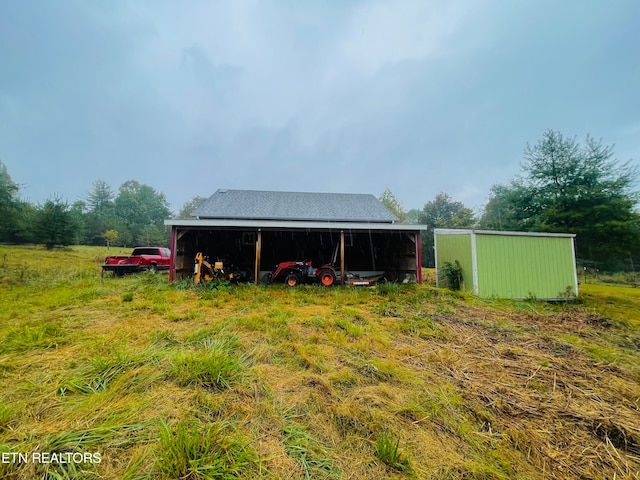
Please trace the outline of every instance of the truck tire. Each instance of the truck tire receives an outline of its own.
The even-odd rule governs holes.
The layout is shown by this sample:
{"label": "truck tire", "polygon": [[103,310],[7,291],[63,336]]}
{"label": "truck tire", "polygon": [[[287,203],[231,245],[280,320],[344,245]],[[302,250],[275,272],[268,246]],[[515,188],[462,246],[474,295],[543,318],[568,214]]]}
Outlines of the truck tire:
{"label": "truck tire", "polygon": [[321,285],[327,287],[331,286],[335,284],[336,278],[335,274],[331,270],[325,269],[326,270],[321,270],[318,275],[319,280]]}
{"label": "truck tire", "polygon": [[289,273],[285,278],[285,284],[290,287],[294,287],[298,285],[300,283],[300,279],[298,275],[294,273]]}
{"label": "truck tire", "polygon": [[154,274],[156,274],[158,270],[157,268],[157,264],[153,263],[149,265],[149,271]]}

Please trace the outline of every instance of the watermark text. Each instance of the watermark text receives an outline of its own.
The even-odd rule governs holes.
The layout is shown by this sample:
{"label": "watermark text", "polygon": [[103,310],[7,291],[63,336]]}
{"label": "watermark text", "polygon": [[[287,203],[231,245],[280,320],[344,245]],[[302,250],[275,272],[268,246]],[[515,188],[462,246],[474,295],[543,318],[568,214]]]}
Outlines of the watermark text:
{"label": "watermark text", "polygon": [[40,464],[75,464],[88,463],[97,464],[101,463],[102,458],[100,452],[40,452],[36,451],[28,453],[20,452],[0,452],[0,464],[13,464],[18,463],[25,464],[29,463]]}

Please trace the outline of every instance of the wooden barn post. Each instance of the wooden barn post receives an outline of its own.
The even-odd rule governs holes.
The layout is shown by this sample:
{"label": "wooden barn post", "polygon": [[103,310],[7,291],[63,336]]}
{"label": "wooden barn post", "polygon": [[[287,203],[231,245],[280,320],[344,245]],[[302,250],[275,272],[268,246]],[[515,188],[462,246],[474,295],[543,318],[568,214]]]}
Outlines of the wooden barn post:
{"label": "wooden barn post", "polygon": [[341,281],[341,285],[345,285],[345,239],[344,232],[342,229],[340,232],[340,254],[341,258],[340,263]]}
{"label": "wooden barn post", "polygon": [[177,227],[172,225],[171,229],[170,244],[171,245],[170,249],[169,272],[169,281],[173,282],[175,278],[175,258],[177,250],[177,238],[176,231]]}
{"label": "wooden barn post", "polygon": [[254,272],[255,285],[259,285],[260,281],[259,275],[260,269],[261,243],[261,229],[258,229],[256,243],[256,252]]}
{"label": "wooden barn post", "polygon": [[417,279],[417,283],[421,284],[423,283],[421,263],[421,236],[419,230],[416,234],[416,257]]}

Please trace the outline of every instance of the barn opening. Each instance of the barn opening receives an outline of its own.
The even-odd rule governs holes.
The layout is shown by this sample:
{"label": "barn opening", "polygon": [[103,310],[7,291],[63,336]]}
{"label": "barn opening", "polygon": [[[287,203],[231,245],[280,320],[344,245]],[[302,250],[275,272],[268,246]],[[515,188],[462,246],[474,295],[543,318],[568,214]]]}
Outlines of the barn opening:
{"label": "barn opening", "polygon": [[[192,275],[195,255],[200,251],[213,262],[219,261],[228,267],[232,266],[241,271],[250,282],[257,282],[266,273],[273,271],[278,263],[285,261],[311,261],[315,267],[329,263],[333,264],[338,273],[343,268],[347,272],[364,277],[383,273],[388,281],[421,281],[419,265],[419,231],[386,231],[346,229],[314,229],[310,228],[281,230],[265,228],[237,228],[225,227],[211,228],[181,225],[173,225],[174,260],[172,279],[183,279]],[[344,237],[344,249],[341,245]]]}
{"label": "barn opening", "polygon": [[351,194],[325,194],[290,192],[269,192],[218,190],[205,204],[195,211],[192,219],[168,220],[164,223],[171,227],[172,265],[170,271],[170,279],[183,279],[192,275],[195,255],[200,251],[213,262],[218,261],[243,272],[248,281],[258,283],[264,274],[273,271],[278,263],[285,261],[311,261],[315,268],[331,262],[338,274],[348,273],[363,276],[382,273],[388,281],[421,282],[420,251],[420,232],[426,226],[398,224],[396,217],[383,206],[373,195]]}

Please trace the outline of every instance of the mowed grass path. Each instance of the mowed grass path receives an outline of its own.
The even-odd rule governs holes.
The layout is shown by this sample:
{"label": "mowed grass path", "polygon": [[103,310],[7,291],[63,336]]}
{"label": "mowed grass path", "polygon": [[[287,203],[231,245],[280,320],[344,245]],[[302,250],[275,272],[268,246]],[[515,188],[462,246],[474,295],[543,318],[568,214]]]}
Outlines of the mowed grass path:
{"label": "mowed grass path", "polygon": [[0,478],[153,478],[418,478],[435,479],[640,478],[640,290],[585,284],[578,302],[566,306],[532,302],[484,301],[427,286],[388,285],[375,288],[297,288],[241,286],[197,289],[185,282],[169,285],[166,275],[146,274],[100,280],[100,268],[107,248],[78,247],[50,252],[36,247],[0,246],[0,429]]}

